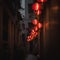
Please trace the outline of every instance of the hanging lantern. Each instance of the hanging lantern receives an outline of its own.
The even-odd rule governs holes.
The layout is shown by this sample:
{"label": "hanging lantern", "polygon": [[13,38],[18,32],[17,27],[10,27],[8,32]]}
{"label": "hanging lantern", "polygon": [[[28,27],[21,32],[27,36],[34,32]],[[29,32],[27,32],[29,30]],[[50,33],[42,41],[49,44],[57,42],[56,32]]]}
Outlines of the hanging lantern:
{"label": "hanging lantern", "polygon": [[37,10],[33,12],[37,15],[40,15],[41,13],[41,11],[39,10]]}
{"label": "hanging lantern", "polygon": [[32,29],[31,34],[32,35],[34,35],[35,32],[34,29]]}
{"label": "hanging lantern", "polygon": [[31,40],[31,35],[29,37]]}
{"label": "hanging lantern", "polygon": [[30,36],[28,36],[27,39],[30,39]]}
{"label": "hanging lantern", "polygon": [[39,10],[35,13],[38,15],[42,14],[41,13],[41,11]]}
{"label": "hanging lantern", "polygon": [[36,27],[35,25],[34,30],[37,31],[38,29],[37,25]]}
{"label": "hanging lantern", "polygon": [[33,34],[35,32],[33,28],[32,30]]}
{"label": "hanging lantern", "polygon": [[31,40],[33,40],[33,36],[31,34]]}
{"label": "hanging lantern", "polygon": [[43,24],[39,23],[37,24],[38,28],[41,28],[43,26],[41,25]]}
{"label": "hanging lantern", "polygon": [[35,10],[40,10],[41,9],[41,5],[39,3],[35,3],[32,5],[32,9]]}
{"label": "hanging lantern", "polygon": [[37,32],[36,31],[34,38],[35,37],[39,34]]}
{"label": "hanging lantern", "polygon": [[27,39],[28,43],[31,39]]}
{"label": "hanging lantern", "polygon": [[38,23],[38,21],[39,20],[36,19],[32,20],[32,23],[35,25],[39,24]]}
{"label": "hanging lantern", "polygon": [[27,39],[28,43],[30,41],[30,37],[28,35]]}
{"label": "hanging lantern", "polygon": [[30,41],[31,40],[31,36],[28,36],[27,39],[27,41]]}
{"label": "hanging lantern", "polygon": [[38,2],[42,2],[43,3],[47,1],[48,0],[37,0]]}
{"label": "hanging lantern", "polygon": [[27,40],[28,42],[32,41],[34,37],[31,35],[29,36],[28,36]]}

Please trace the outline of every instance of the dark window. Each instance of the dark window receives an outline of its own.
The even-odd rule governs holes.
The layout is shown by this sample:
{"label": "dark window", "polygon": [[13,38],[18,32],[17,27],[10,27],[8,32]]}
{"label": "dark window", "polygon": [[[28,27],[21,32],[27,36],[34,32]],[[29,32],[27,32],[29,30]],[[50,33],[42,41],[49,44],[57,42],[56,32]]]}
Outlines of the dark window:
{"label": "dark window", "polygon": [[8,40],[8,15],[6,11],[4,11],[3,16],[3,40],[6,41]]}

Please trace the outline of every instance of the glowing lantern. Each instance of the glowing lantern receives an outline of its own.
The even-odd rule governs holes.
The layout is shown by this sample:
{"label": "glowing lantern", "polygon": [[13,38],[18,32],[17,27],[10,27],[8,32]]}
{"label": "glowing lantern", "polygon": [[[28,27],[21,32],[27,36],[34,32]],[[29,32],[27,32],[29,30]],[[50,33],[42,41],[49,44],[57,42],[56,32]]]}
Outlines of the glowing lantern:
{"label": "glowing lantern", "polygon": [[30,41],[30,37],[28,35],[27,40],[28,41]]}
{"label": "glowing lantern", "polygon": [[43,2],[41,3],[48,1],[46,0],[37,0],[39,2]]}
{"label": "glowing lantern", "polygon": [[30,39],[30,36],[28,36],[27,39]]}
{"label": "glowing lantern", "polygon": [[35,3],[32,5],[32,9],[35,10],[40,10],[41,9],[41,5],[39,3]]}
{"label": "glowing lantern", "polygon": [[31,36],[28,36],[27,39],[27,41],[30,41],[31,40]]}
{"label": "glowing lantern", "polygon": [[28,37],[31,38],[31,36]]}
{"label": "glowing lantern", "polygon": [[41,14],[41,11],[39,9],[36,13],[37,15]]}
{"label": "glowing lantern", "polygon": [[31,39],[32,41],[33,37],[31,34]]}
{"label": "glowing lantern", "polygon": [[41,28],[43,26],[41,25],[43,24],[39,23],[37,24],[38,28]]}
{"label": "glowing lantern", "polygon": [[31,32],[31,35],[34,35],[35,31],[33,29]]}
{"label": "glowing lantern", "polygon": [[29,37],[28,35],[27,41],[30,42],[33,38],[33,36],[31,34]]}
{"label": "glowing lantern", "polygon": [[29,39],[29,36],[26,38]]}
{"label": "glowing lantern", "polygon": [[32,31],[33,32],[35,32],[33,28]]}
{"label": "glowing lantern", "polygon": [[37,25],[36,27],[35,25],[34,30],[37,31],[38,29]]}
{"label": "glowing lantern", "polygon": [[30,40],[31,39],[27,39],[28,43]]}
{"label": "glowing lantern", "polygon": [[42,11],[38,10],[33,12],[37,15],[41,14],[41,12]]}
{"label": "glowing lantern", "polygon": [[35,36],[34,36],[35,38],[38,34],[39,33],[35,32]]}
{"label": "glowing lantern", "polygon": [[39,24],[38,23],[38,20],[36,19],[31,21],[33,22],[32,23],[35,25]]}

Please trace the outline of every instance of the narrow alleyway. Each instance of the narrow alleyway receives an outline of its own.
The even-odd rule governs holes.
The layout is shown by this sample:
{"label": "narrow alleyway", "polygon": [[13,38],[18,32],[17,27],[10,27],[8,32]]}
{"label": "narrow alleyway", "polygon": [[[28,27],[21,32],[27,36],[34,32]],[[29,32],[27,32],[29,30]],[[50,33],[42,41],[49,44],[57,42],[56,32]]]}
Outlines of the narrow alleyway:
{"label": "narrow alleyway", "polygon": [[[40,0],[0,0],[0,60],[56,60],[60,59],[60,0],[42,0],[44,1]],[[39,13],[37,9],[38,9],[38,8],[42,10],[39,10]],[[36,4],[39,5],[39,6],[36,7]],[[40,6],[40,3],[41,4],[41,8]]]}

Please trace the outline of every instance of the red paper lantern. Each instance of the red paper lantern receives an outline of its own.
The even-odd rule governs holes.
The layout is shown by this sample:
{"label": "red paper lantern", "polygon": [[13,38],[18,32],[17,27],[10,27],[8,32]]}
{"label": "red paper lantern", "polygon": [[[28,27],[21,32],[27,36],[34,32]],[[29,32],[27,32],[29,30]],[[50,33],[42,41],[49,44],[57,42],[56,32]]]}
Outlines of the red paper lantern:
{"label": "red paper lantern", "polygon": [[30,36],[28,36],[27,39],[30,39]]}
{"label": "red paper lantern", "polygon": [[39,2],[43,2],[41,3],[48,1],[46,0],[37,0]]}
{"label": "red paper lantern", "polygon": [[35,32],[33,28],[32,30],[33,34]]}
{"label": "red paper lantern", "polygon": [[35,25],[34,30],[37,31],[38,29],[37,25],[36,27]]}
{"label": "red paper lantern", "polygon": [[34,35],[35,31],[33,29],[31,32],[31,35]]}
{"label": "red paper lantern", "polygon": [[36,19],[32,20],[32,23],[35,25],[39,24],[38,23],[38,21],[39,20]]}
{"label": "red paper lantern", "polygon": [[42,13],[41,12],[39,9],[36,14],[38,15]]}
{"label": "red paper lantern", "polygon": [[34,36],[35,38],[38,34],[39,33],[35,32],[35,36]]}
{"label": "red paper lantern", "polygon": [[37,15],[41,14],[41,11],[39,10],[37,10],[33,12]]}
{"label": "red paper lantern", "polygon": [[31,39],[32,41],[33,37],[31,34]]}
{"label": "red paper lantern", "polygon": [[31,40],[29,35],[27,38],[28,43],[30,40]]}
{"label": "red paper lantern", "polygon": [[32,5],[32,9],[35,10],[40,10],[41,9],[41,5],[39,3],[35,3]]}
{"label": "red paper lantern", "polygon": [[29,36],[30,38],[31,40],[31,35]]}
{"label": "red paper lantern", "polygon": [[39,23],[37,24],[38,28],[41,28],[43,26],[41,25],[43,24]]}
{"label": "red paper lantern", "polygon": [[31,39],[27,39],[28,43]]}
{"label": "red paper lantern", "polygon": [[29,42],[33,40],[34,37],[31,35],[27,37],[27,41]]}
{"label": "red paper lantern", "polygon": [[31,39],[31,35],[27,37],[27,41],[30,41]]}

